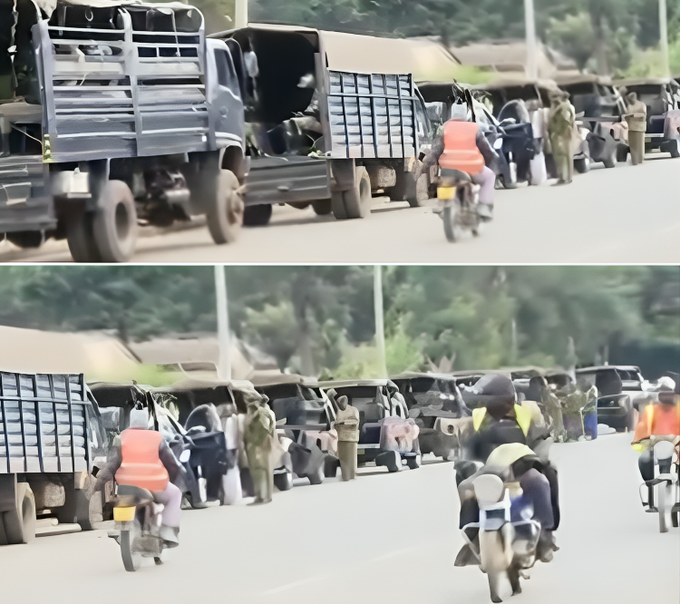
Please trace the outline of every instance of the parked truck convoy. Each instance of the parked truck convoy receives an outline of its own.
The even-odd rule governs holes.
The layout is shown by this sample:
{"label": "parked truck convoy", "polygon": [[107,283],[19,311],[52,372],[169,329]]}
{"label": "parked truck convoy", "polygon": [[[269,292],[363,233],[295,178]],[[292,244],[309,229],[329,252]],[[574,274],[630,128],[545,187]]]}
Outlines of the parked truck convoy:
{"label": "parked truck convoy", "polygon": [[238,191],[246,175],[244,114],[238,70],[244,61],[238,47],[217,39],[205,39],[203,15],[195,8],[183,4],[146,5],[133,1],[114,3],[79,0],[0,0],[0,232],[19,247],[37,247],[49,238],[66,239],[75,261],[123,262],[133,255],[139,225],[163,226],[204,214],[214,242],[222,244],[234,240],[243,222],[243,204]]}
{"label": "parked truck convoy", "polygon": [[102,520],[105,493],[97,492],[88,500],[86,493],[96,467],[102,467],[108,451],[108,440],[102,422],[98,406],[82,375],[32,374],[0,372],[0,545],[26,543],[36,535],[36,515],[51,517],[61,523],[77,523],[84,529],[92,529],[94,523]]}

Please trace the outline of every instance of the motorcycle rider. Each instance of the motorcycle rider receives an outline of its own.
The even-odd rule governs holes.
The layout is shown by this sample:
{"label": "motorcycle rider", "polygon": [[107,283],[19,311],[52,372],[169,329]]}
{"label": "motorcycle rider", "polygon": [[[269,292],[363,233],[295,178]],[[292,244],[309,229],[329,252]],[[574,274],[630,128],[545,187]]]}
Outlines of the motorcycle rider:
{"label": "motorcycle rider", "polygon": [[179,543],[180,516],[182,492],[172,481],[179,478],[179,469],[177,460],[159,432],[148,429],[149,415],[145,409],[134,409],[130,411],[129,427],[114,439],[105,467],[99,471],[95,485],[88,494],[102,489],[107,482],[114,479],[118,485],[130,485],[150,491],[157,503],[163,504],[162,521],[160,536],[168,547],[176,547]]}
{"label": "motorcycle rider", "polygon": [[[674,389],[663,384],[658,394],[658,400],[650,403],[641,411],[632,444],[633,449],[642,454],[638,459],[638,465],[641,476],[645,482],[654,480],[654,466],[655,462],[653,446],[656,442],[667,440],[677,446],[680,441],[680,384],[676,384]],[[650,512],[656,511],[654,504],[654,486],[648,486],[648,501],[642,504],[648,507]],[[666,472],[670,471],[671,458],[663,460],[659,460],[659,464]]]}
{"label": "motorcycle rider", "polygon": [[463,152],[469,156],[480,155],[484,165],[479,173],[470,175],[473,183],[480,186],[478,202],[478,213],[487,220],[491,220],[493,215],[496,173],[490,168],[499,160],[497,154],[479,128],[475,123],[476,133],[475,137],[476,145],[469,149],[466,142],[468,137],[459,136],[458,131],[461,123],[470,122],[474,123],[469,104],[460,103],[452,105],[449,120],[438,130],[430,152],[424,157],[415,174],[416,181],[420,175],[439,163],[442,168],[448,168],[459,169],[454,165],[444,165],[440,159],[447,153]]}
{"label": "motorcycle rider", "polygon": [[[554,546],[553,531],[558,528],[560,520],[557,473],[544,454],[543,459],[533,450],[548,439],[549,434],[540,414],[540,410],[517,404],[517,398],[513,383],[507,376],[490,374],[482,377],[475,385],[474,390],[483,401],[483,405],[472,410],[474,435],[468,445],[472,459],[486,463],[480,470],[471,462],[459,462],[455,464],[456,476],[461,504],[460,528],[479,519],[479,507],[474,496],[473,481],[478,475],[490,473],[497,474],[505,481],[518,480],[534,508],[534,517],[541,522],[542,530],[537,553],[539,559],[546,561],[551,559]],[[464,547],[459,556],[462,564],[469,563],[471,552],[466,552]]]}

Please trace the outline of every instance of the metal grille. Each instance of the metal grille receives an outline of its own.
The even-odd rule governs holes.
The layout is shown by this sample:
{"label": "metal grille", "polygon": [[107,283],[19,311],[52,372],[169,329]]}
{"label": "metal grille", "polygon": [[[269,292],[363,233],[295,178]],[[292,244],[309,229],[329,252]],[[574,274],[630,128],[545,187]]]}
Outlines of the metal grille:
{"label": "metal grille", "polygon": [[415,105],[416,99],[411,75],[362,74],[330,71],[330,88],[328,96],[328,110],[331,132],[331,155],[336,158],[400,158],[418,156],[418,148],[415,123]]}
{"label": "metal grille", "polygon": [[88,416],[86,406],[92,406],[83,375],[22,374],[1,372],[0,377],[0,473],[33,473],[89,471],[91,459],[88,435]]}

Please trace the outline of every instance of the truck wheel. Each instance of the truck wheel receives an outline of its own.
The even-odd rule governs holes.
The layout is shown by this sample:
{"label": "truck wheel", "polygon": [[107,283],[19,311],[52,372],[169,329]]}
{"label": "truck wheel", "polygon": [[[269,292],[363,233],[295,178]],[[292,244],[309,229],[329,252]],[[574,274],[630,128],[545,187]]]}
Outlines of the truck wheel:
{"label": "truck wheel", "polygon": [[273,209],[271,204],[258,204],[260,205],[245,206],[244,213],[243,224],[247,226],[264,226],[268,224],[271,218]]}
{"label": "truck wheel", "polygon": [[134,252],[138,233],[137,216],[134,198],[128,186],[123,181],[115,180],[109,180],[104,185],[101,191],[97,210],[93,213],[92,226],[96,246],[103,262],[124,262],[130,259]]}
{"label": "truck wheel", "polygon": [[314,211],[317,215],[329,215],[332,211],[332,203],[330,199],[324,199],[320,200],[316,200],[312,202],[312,206]]}
{"label": "truck wheel", "polygon": [[22,249],[34,249],[40,247],[45,241],[45,235],[44,231],[22,231],[20,232],[11,232],[6,235],[7,240],[16,246]]}
{"label": "truck wheel", "polygon": [[348,218],[344,203],[343,192],[341,191],[336,191],[332,193],[331,202],[331,208],[334,215],[337,220],[343,220]]}
{"label": "truck wheel", "polygon": [[210,207],[206,214],[209,231],[213,240],[217,244],[231,243],[237,239],[244,221],[244,204],[237,190],[240,184],[237,178],[230,170],[220,170],[214,198],[210,200]]}
{"label": "truck wheel", "polygon": [[395,186],[388,189],[387,193],[391,201],[407,201],[411,207],[419,207],[429,199],[428,189],[427,174],[421,174],[416,182],[413,172],[397,172],[397,181]]}
{"label": "truck wheel", "polygon": [[81,211],[67,218],[66,227],[67,241],[71,255],[76,262],[101,262],[101,256],[95,244],[92,222],[93,214],[90,212]]}
{"label": "truck wheel", "polygon": [[34,495],[28,483],[18,483],[16,494],[16,505],[14,509],[3,513],[2,518],[6,540],[8,544],[18,544],[27,543],[35,537],[36,527],[36,511]]}
{"label": "truck wheel", "polygon": [[370,179],[366,168],[362,166],[357,166],[355,176],[355,185],[353,188],[343,192],[343,199],[346,213],[348,219],[359,218],[364,218],[370,214],[372,200]]}

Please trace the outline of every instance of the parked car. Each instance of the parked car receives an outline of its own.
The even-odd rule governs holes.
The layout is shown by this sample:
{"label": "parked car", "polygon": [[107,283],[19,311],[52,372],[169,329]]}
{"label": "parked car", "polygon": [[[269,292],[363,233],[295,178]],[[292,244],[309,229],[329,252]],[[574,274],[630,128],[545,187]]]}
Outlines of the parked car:
{"label": "parked car", "polygon": [[[149,418],[149,429],[160,432],[174,455],[176,462],[176,471],[170,473],[171,480],[178,486],[184,495],[185,505],[195,508],[202,508],[212,501],[224,502],[222,479],[227,470],[227,453],[224,433],[220,431],[209,432],[197,427],[187,431],[182,426],[161,403],[165,402],[163,394],[139,386],[133,383],[113,383],[100,382],[92,384],[92,391],[100,405],[103,421],[111,440],[128,427],[130,411],[135,408],[147,410]],[[188,460],[182,453],[189,451]]]}
{"label": "parked car", "polygon": [[310,460],[311,470],[305,474],[313,485],[321,481],[321,468],[326,477],[335,477],[340,464],[337,455],[337,434],[332,427],[336,414],[332,403],[320,388],[316,380],[297,375],[283,374],[255,376],[251,379],[256,390],[270,398],[268,403],[274,413],[278,422],[285,420],[279,427],[287,437],[313,452]]}
{"label": "parked car", "polygon": [[395,383],[386,379],[363,379],[361,380],[343,380],[322,382],[318,383],[323,390],[335,389],[338,396],[347,396],[349,404],[355,407],[359,412],[360,420],[359,425],[360,435],[357,449],[358,463],[363,464],[374,462],[377,466],[386,466],[391,473],[401,470],[403,461],[411,469],[419,468],[421,455],[418,438],[419,429],[414,420],[410,419],[404,399]]}
{"label": "parked car", "polygon": [[636,410],[634,406],[634,401],[638,396],[643,395],[642,386],[643,380],[638,367],[634,366],[614,366],[606,365],[581,368],[576,370],[577,379],[589,386],[595,385],[599,392],[597,407],[598,421],[608,425],[618,431],[626,431],[634,429],[636,421]]}
{"label": "parked car", "polygon": [[418,438],[422,454],[430,453],[447,461],[453,461],[461,458],[462,443],[461,431],[471,426],[471,421],[465,419],[471,417],[471,412],[465,403],[453,376],[445,374],[419,373],[409,372],[391,378],[398,387],[404,398],[409,411],[409,417],[413,418],[420,429]]}
{"label": "parked car", "polygon": [[674,80],[667,78],[644,78],[640,79],[617,80],[613,83],[620,88],[625,88],[627,92],[635,92],[640,100],[647,105],[647,128],[645,138],[645,150],[649,152],[657,149],[663,152],[668,152],[674,158],[680,157],[680,85]]}
{"label": "parked car", "polygon": [[626,161],[629,152],[628,139],[628,127],[623,117],[626,112],[624,102],[618,91],[612,84],[611,79],[591,74],[580,74],[576,75],[555,76],[559,87],[569,93],[571,102],[575,109],[577,115],[583,115],[580,120],[589,131],[587,136],[591,161],[603,163],[606,168],[612,168],[616,166],[617,161]]}
{"label": "parked car", "polygon": [[26,543],[35,537],[37,529],[37,515],[49,515],[60,523],[81,525],[74,528],[88,530],[103,519],[104,494],[99,493],[88,499],[85,493],[97,471],[107,460],[108,444],[98,405],[86,383],[82,374],[31,374],[0,372],[0,545]]}

